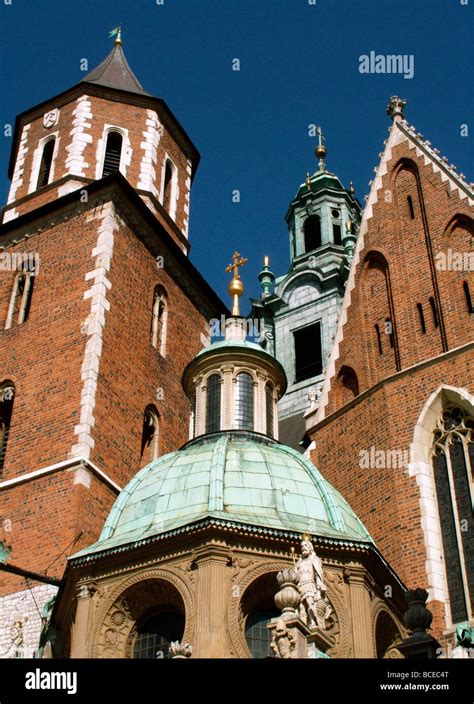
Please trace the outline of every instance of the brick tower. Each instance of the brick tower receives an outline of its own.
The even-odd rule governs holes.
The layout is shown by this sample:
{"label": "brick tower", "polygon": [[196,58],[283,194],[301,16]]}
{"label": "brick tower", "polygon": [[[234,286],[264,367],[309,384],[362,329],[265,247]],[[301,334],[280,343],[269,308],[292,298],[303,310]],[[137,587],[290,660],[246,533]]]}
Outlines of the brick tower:
{"label": "brick tower", "polygon": [[96,540],[117,493],[144,463],[183,444],[189,437],[189,402],[180,384],[183,370],[199,348],[209,320],[226,312],[226,308],[188,259],[188,227],[190,187],[200,158],[196,149],[164,101],[145,92],[127,64],[119,35],[109,56],[80,83],[17,117],[10,166],[11,188],[0,226],[0,509],[3,543],[12,549],[0,577],[0,657],[15,650],[31,656],[39,637],[39,611],[55,592],[68,554]]}
{"label": "brick tower", "polygon": [[407,585],[428,587],[436,634],[449,643],[457,623],[474,620],[474,537],[472,512],[474,453],[473,339],[474,327],[473,187],[402,117],[405,101],[392,97],[388,110],[394,122],[364,211],[335,340],[319,405],[314,404],[306,414],[306,429],[315,446],[311,456],[326,478],[344,494],[365,524],[383,554]]}

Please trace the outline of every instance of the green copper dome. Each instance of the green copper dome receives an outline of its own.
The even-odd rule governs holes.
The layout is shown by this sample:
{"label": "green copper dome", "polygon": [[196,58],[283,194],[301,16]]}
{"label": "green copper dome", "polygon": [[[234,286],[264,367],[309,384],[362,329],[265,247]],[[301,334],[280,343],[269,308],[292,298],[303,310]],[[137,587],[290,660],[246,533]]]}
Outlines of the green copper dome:
{"label": "green copper dome", "polygon": [[130,544],[168,532],[210,517],[241,525],[302,533],[344,540],[371,541],[369,534],[343,497],[328,483],[310,461],[294,450],[257,433],[241,431],[228,431],[201,436],[189,442],[179,450],[157,459],[141,470],[120,493],[110,513],[98,542],[73,557],[83,556]]}

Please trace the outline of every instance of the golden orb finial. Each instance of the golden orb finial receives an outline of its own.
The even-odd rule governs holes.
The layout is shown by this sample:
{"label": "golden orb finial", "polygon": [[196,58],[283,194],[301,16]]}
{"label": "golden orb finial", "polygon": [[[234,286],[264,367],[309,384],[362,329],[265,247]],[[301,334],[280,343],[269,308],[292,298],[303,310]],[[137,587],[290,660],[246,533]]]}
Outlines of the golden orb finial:
{"label": "golden orb finial", "polygon": [[319,162],[319,170],[324,172],[325,168],[324,159],[327,154],[327,149],[324,145],[325,139],[323,135],[321,127],[317,127],[317,131],[319,142],[318,146],[315,149],[315,154]]}
{"label": "golden orb finial", "polygon": [[247,263],[247,259],[242,257],[236,250],[232,256],[233,262],[226,267],[226,272],[233,273],[233,277],[229,285],[228,290],[233,300],[232,312],[232,316],[240,316],[239,301],[239,297],[243,294],[244,286],[240,278],[239,271],[239,267],[243,266]]}

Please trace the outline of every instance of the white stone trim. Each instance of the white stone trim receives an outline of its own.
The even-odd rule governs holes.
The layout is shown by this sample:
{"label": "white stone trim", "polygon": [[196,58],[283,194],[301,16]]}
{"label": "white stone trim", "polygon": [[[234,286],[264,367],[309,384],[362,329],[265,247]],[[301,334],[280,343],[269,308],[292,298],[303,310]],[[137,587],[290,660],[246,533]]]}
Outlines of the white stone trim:
{"label": "white stone trim", "polygon": [[[28,124],[23,127],[16,159],[15,166],[7,202],[9,204],[16,200],[16,193],[23,183],[25,157],[28,150],[28,132],[32,124]],[[7,219],[10,220],[18,215],[13,215]],[[3,222],[7,222],[6,215]]]}
{"label": "white stone trim", "polygon": [[104,162],[106,146],[109,132],[116,132],[120,133],[123,139],[119,170],[125,178],[127,173],[127,168],[131,163],[133,151],[131,147],[129,136],[129,129],[115,125],[105,124],[103,130],[102,137],[98,140],[96,152],[96,171],[95,178],[98,180],[102,178],[102,174]]}
{"label": "white stone trim", "polygon": [[144,151],[140,164],[140,170],[137,188],[151,192],[159,200],[159,190],[156,183],[156,168],[158,157],[158,148],[163,132],[163,127],[156,112],[152,110],[147,110],[146,129],[143,133],[143,140],[140,145],[141,149]]}
{"label": "white stone trim", "polygon": [[59,147],[60,138],[59,131],[50,133],[39,140],[37,148],[33,151],[33,157],[31,174],[28,192],[30,194],[38,190],[38,180],[43,152],[46,143],[54,139],[54,148],[50,171],[47,185],[51,183],[55,180],[55,168]]}
{"label": "white stone trim", "polygon": [[[78,456],[25,474],[8,480],[0,481],[0,490],[10,488],[42,477],[65,469],[77,467],[79,465],[83,466],[88,470],[95,474],[119,494],[123,488],[112,479],[96,465],[84,457]],[[73,483],[80,483],[75,481]]]}
{"label": "white stone trim", "polygon": [[107,292],[112,285],[107,276],[111,263],[114,241],[114,231],[118,229],[120,224],[113,203],[107,202],[103,207],[87,218],[88,222],[97,218],[101,221],[98,230],[98,237],[96,246],[92,251],[93,263],[92,270],[86,274],[85,280],[91,282],[91,287],[84,292],[83,300],[91,299],[90,313],[81,326],[81,330],[88,338],[85,349],[81,372],[83,387],[81,395],[81,410],[79,423],[73,430],[79,441],[71,448],[70,456],[81,455],[89,460],[91,448],[95,445],[92,435],[92,429],[95,423],[94,411],[101,353],[102,353],[102,339],[106,313],[111,306],[107,298]]}
{"label": "white stone trim", "polygon": [[67,155],[65,165],[66,172],[78,176],[86,176],[86,170],[90,165],[85,162],[83,153],[88,143],[92,143],[93,139],[92,135],[86,132],[92,128],[92,121],[91,102],[89,96],[83,95],[77,99],[75,108],[72,114],[72,128],[70,132],[71,138],[71,142],[66,148]]}
{"label": "white stone trim", "polygon": [[185,181],[184,204],[184,211],[186,216],[183,220],[183,233],[185,237],[189,239],[189,224],[190,202],[191,179],[192,173],[192,163],[188,158],[186,166],[186,170],[187,176]]}
{"label": "white stone trim", "polygon": [[442,535],[437,502],[431,454],[433,442],[433,434],[440,414],[447,401],[457,403],[473,414],[474,410],[474,396],[465,389],[441,384],[430,396],[424,405],[414,429],[413,440],[410,446],[410,461],[407,471],[408,476],[416,478],[420,496],[419,501],[420,505],[421,525],[425,543],[426,555],[425,567],[428,581],[429,600],[438,600],[444,603],[446,623],[451,625],[451,618]]}

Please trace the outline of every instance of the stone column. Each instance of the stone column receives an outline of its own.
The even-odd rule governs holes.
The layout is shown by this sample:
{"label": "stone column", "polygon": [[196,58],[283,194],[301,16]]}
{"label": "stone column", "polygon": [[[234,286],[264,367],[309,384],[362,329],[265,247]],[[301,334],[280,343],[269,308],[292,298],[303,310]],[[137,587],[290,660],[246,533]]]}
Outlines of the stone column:
{"label": "stone column", "polygon": [[351,609],[352,625],[353,657],[358,658],[375,658],[376,656],[372,635],[371,608],[370,607],[371,598],[366,578],[366,571],[361,567],[350,567],[348,580],[349,584]]}
{"label": "stone column", "polygon": [[79,584],[76,597],[77,603],[75,620],[72,632],[71,647],[71,658],[85,658],[89,656],[87,639],[88,639],[90,616],[91,614],[93,589],[90,585],[84,584]]}
{"label": "stone column", "polygon": [[230,656],[227,627],[227,616],[229,597],[231,587],[230,574],[228,566],[230,558],[228,549],[218,545],[207,545],[197,552],[195,559],[195,563],[197,567],[196,606],[196,619],[195,636],[193,646],[193,658],[225,658]]}
{"label": "stone column", "polygon": [[226,430],[234,427],[234,419],[233,400],[234,396],[233,392],[232,377],[234,366],[229,364],[221,365],[221,370],[224,379],[221,400],[222,398],[222,429]]}
{"label": "stone column", "polygon": [[257,383],[253,385],[256,386],[256,399],[255,410],[254,427],[256,432],[266,434],[266,408],[265,385],[267,377],[259,371],[257,371]]}
{"label": "stone column", "polygon": [[205,432],[205,413],[206,393],[205,388],[202,382],[202,374],[197,379],[193,380],[196,395],[195,414],[195,437]]}

